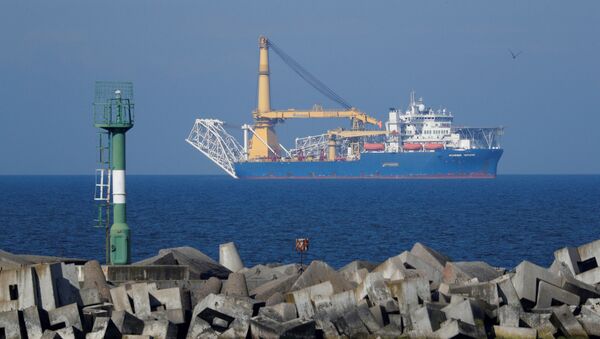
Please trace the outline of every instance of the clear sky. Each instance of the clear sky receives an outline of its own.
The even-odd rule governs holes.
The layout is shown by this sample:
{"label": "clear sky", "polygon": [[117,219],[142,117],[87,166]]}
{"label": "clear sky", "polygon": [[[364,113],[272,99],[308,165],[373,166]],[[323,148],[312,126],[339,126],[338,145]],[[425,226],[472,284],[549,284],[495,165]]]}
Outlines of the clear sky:
{"label": "clear sky", "polygon": [[[505,152],[499,167],[499,174],[600,173],[600,1],[236,1],[1,1],[0,8],[0,174],[94,174],[97,136],[91,120],[94,80],[133,80],[136,104],[136,125],[128,134],[128,171],[137,174],[217,174],[221,171],[184,141],[196,117],[215,117],[237,125],[251,121],[251,111],[256,105],[258,55],[257,36],[265,34],[353,105],[383,120],[389,107],[405,108],[412,88],[433,108],[444,106],[454,113],[457,124],[480,126],[506,125],[503,145]],[[273,54],[271,64],[272,107],[277,108],[307,108],[316,103],[332,107],[336,106],[299,79]],[[347,125],[347,121],[288,121],[276,130],[284,144],[290,145],[297,136],[320,134],[328,128]],[[524,52],[514,60],[507,49]],[[241,138],[241,131],[231,131]]]}

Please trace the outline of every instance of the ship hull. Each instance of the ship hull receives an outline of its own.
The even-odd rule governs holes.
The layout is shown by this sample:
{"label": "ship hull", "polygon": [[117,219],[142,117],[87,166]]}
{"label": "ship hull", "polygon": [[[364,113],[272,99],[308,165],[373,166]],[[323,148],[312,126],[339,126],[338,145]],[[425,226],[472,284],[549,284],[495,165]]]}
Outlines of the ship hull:
{"label": "ship hull", "polygon": [[235,164],[235,172],[238,178],[255,179],[425,179],[430,178],[435,179],[442,178],[446,179],[455,178],[495,178],[498,162],[504,151],[500,149],[476,149],[467,151],[447,150],[441,150],[430,152],[406,152],[396,153],[370,152],[361,154],[361,159],[356,161],[308,161],[240,162]]}

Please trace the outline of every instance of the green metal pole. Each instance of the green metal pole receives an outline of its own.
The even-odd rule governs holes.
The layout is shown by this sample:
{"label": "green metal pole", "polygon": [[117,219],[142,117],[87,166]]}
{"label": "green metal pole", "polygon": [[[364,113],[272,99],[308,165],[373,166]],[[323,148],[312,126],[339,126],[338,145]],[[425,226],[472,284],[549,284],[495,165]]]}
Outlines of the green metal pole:
{"label": "green metal pole", "polygon": [[125,135],[126,129],[115,128],[111,130],[112,134],[112,149],[113,165],[112,174],[113,214],[113,224],[110,230],[110,240],[111,264],[116,265],[130,264],[130,254],[131,250],[130,237],[130,230],[126,222],[126,209],[125,176],[126,163],[125,154]]}

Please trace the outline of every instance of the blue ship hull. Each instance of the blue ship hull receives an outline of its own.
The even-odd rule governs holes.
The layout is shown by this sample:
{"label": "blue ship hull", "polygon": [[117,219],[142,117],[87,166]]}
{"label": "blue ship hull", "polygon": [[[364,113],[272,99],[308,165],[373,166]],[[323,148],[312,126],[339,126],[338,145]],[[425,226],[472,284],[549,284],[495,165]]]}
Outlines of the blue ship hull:
{"label": "blue ship hull", "polygon": [[305,178],[324,179],[347,178],[388,179],[433,178],[495,178],[498,162],[503,152],[501,149],[475,149],[466,151],[448,150],[440,150],[433,152],[411,152],[393,153],[375,152],[361,153],[361,160],[351,161],[342,161],[252,162],[241,162],[235,164],[235,171],[238,178],[269,179],[288,179]]}

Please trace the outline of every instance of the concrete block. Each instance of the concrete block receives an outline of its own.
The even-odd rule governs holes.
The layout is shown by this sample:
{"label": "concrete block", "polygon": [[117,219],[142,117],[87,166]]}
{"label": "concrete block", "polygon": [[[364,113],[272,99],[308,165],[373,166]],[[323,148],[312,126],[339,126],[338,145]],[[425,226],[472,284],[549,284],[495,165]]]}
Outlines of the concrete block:
{"label": "concrete block", "polygon": [[257,265],[251,268],[240,271],[240,273],[243,273],[246,279],[246,282],[249,292],[264,284],[275,280],[290,276],[299,276],[300,272],[300,266],[297,264],[289,264],[287,265],[282,265],[273,267],[265,265]]}
{"label": "concrete block", "polygon": [[186,295],[183,290],[179,287],[171,287],[173,288],[159,289],[153,290],[149,292],[151,296],[159,303],[164,306],[166,310],[191,310],[191,306],[189,298],[186,298]]}
{"label": "concrete block", "polygon": [[498,309],[498,319],[499,325],[509,327],[519,327],[519,323],[521,311],[522,311],[520,307],[512,305],[504,305]]}
{"label": "concrete block", "polygon": [[120,338],[123,339],[154,339],[151,336],[147,335],[124,335]]}
{"label": "concrete block", "polygon": [[311,299],[313,300],[315,312],[318,317],[324,318],[329,320],[333,320],[341,316],[355,307],[357,303],[353,291],[346,291],[329,296],[316,296],[311,295]]}
{"label": "concrete block", "polygon": [[286,301],[282,293],[278,292],[276,292],[266,300],[265,305],[268,306],[272,306]]}
{"label": "concrete block", "polygon": [[373,316],[378,325],[383,328],[383,327],[389,323],[388,315],[387,314],[381,306],[377,305],[370,307],[369,310]]}
{"label": "concrete block", "polygon": [[110,289],[111,298],[116,311],[126,311],[133,314],[133,309],[131,305],[131,301],[127,293],[125,285],[121,285],[121,286]]}
{"label": "concrete block", "polygon": [[352,282],[358,285],[363,281],[367,274],[377,266],[376,264],[366,261],[362,261],[358,260],[350,263],[345,266],[338,271],[347,281]]}
{"label": "concrete block", "polygon": [[82,288],[79,292],[82,306],[87,306],[101,304],[105,298],[102,298],[98,289],[94,287],[89,287],[91,288]]}
{"label": "concrete block", "polygon": [[217,337],[221,339],[247,338],[250,327],[250,320],[246,319],[236,318],[230,325],[229,329],[228,329]]}
{"label": "concrete block", "polygon": [[341,317],[333,321],[337,328],[340,333],[349,337],[354,338],[362,336],[368,336],[369,332],[367,328],[361,319],[356,308],[346,313]]}
{"label": "concrete block", "polygon": [[428,263],[430,265],[436,268],[442,272],[447,262],[452,261],[449,257],[434,250],[422,244],[417,242],[413,246],[410,252],[413,255]]}
{"label": "concrete block", "polygon": [[244,274],[240,273],[231,273],[228,278],[223,284],[221,293],[230,296],[247,297],[249,296],[245,278]]}
{"label": "concrete block", "polygon": [[58,334],[60,338],[65,339],[76,339],[83,338],[85,337],[83,332],[77,328],[76,328],[72,326],[68,326],[70,327],[65,327],[54,331]]}
{"label": "concrete block", "polygon": [[567,305],[562,305],[562,306],[553,308],[552,314],[550,320],[555,327],[559,329],[562,333],[568,337],[588,338],[588,336],[585,330],[581,324],[577,320]]}
{"label": "concrete block", "polygon": [[109,265],[105,267],[107,280],[113,282],[123,282],[138,281],[136,282],[146,281],[151,282],[156,281],[179,280],[187,280],[192,279],[192,277],[189,266],[171,265],[158,265],[154,266],[146,265],[142,266],[128,265]]}
{"label": "concrete block", "polygon": [[179,265],[184,265],[189,267],[189,279],[207,279],[211,277],[215,277],[221,279],[226,279],[231,271],[203,253],[196,249],[189,247],[179,247],[177,248],[163,249],[159,251],[159,254],[173,253],[174,256]]}
{"label": "concrete block", "polygon": [[49,329],[45,330],[40,338],[41,339],[63,339],[56,331],[48,330]]}
{"label": "concrete block", "polygon": [[593,285],[600,283],[600,239],[577,247],[577,249],[571,248],[567,248],[561,249],[555,252],[555,260],[557,261],[564,262],[575,276],[575,278],[585,283]]}
{"label": "concrete block", "polygon": [[250,319],[250,330],[252,337],[256,339],[261,338],[261,339],[280,338],[314,338],[316,335],[315,320],[310,320],[294,319],[287,322],[278,322],[266,317],[258,316]]}
{"label": "concrete block", "polygon": [[539,281],[538,287],[537,302],[535,308],[540,309],[548,308],[557,304],[578,305],[580,300],[578,296],[574,294],[555,286],[548,283],[544,281]]}
{"label": "concrete block", "polygon": [[353,285],[349,282],[339,273],[324,262],[320,261],[313,261],[299,277],[292,286],[291,291],[296,291],[304,288],[322,283],[328,281],[332,284],[335,293],[337,293],[353,289]]}
{"label": "concrete block", "polygon": [[478,283],[466,285],[451,285],[449,292],[452,294],[458,294],[467,296],[472,298],[479,299],[484,301],[490,305],[498,306],[500,301],[497,284],[490,282],[485,282],[481,283]]}
{"label": "concrete block", "polygon": [[67,305],[72,303],[76,303],[81,306],[81,301],[79,291],[78,270],[74,264],[66,264],[61,262],[59,265],[60,271],[56,276],[54,281],[59,300],[59,306]]}
{"label": "concrete block", "polygon": [[193,312],[192,319],[196,318],[200,313],[207,309],[219,312],[233,318],[248,318],[252,317],[254,304],[249,298],[240,298],[229,296],[211,294],[198,303],[195,307]]}
{"label": "concrete block", "polygon": [[593,314],[581,314],[581,317],[578,319],[581,324],[588,335],[591,336],[599,337],[600,335],[600,316]]}
{"label": "concrete block", "polygon": [[293,289],[292,287],[300,275],[299,274],[295,274],[290,276],[285,276],[261,285],[250,291],[250,296],[254,296],[255,300],[265,301],[271,296],[276,293],[280,293],[284,294]]}
{"label": "concrete block", "polygon": [[244,266],[238,252],[237,248],[233,242],[222,244],[219,247],[219,264],[225,267],[231,271],[236,272],[242,269]]}
{"label": "concrete block", "polygon": [[510,275],[507,274],[491,281],[497,284],[498,290],[498,295],[502,303],[517,307],[522,308],[521,306],[520,299],[514,286],[511,279]]}
{"label": "concrete block", "polygon": [[575,277],[569,269],[565,263],[555,261],[555,265],[554,272],[560,275],[563,279],[563,283],[562,288],[566,290],[579,296],[582,302],[590,298],[596,298],[600,297],[599,291],[595,287],[594,285],[588,284],[575,278]]}
{"label": "concrete block", "polygon": [[527,328],[523,328],[504,326],[500,326],[494,325],[493,329],[495,337],[501,339],[537,339],[537,332],[535,329]]}
{"label": "concrete block", "polygon": [[122,335],[118,329],[111,319],[107,317],[99,317],[95,319],[95,321],[92,330],[86,334],[86,339],[105,339],[118,338]]}
{"label": "concrete block", "polygon": [[520,316],[520,320],[529,327],[537,330],[538,338],[554,338],[554,334],[556,334],[557,330],[550,320],[551,314],[521,312]]}
{"label": "concrete block", "polygon": [[449,319],[461,320],[463,322],[474,326],[481,327],[483,326],[484,315],[481,309],[475,304],[470,300],[468,299],[461,302],[451,304],[442,308],[442,312],[445,313],[446,318]]}
{"label": "concrete block", "polygon": [[194,306],[201,301],[210,294],[219,294],[222,287],[222,283],[221,280],[215,277],[212,277],[204,281],[205,282],[201,286],[197,287],[191,289],[191,304]]}
{"label": "concrete block", "polygon": [[92,260],[85,263],[83,267],[83,274],[84,278],[83,283],[83,288],[96,288],[101,296],[103,302],[112,302],[109,285],[107,284],[105,276],[100,264],[97,260]]}
{"label": "concrete block", "polygon": [[137,266],[143,266],[150,265],[148,266],[163,265],[175,266],[179,264],[178,263],[175,258],[173,252],[167,252],[160,254],[160,253],[155,256],[136,262],[130,265]]}
{"label": "concrete block", "polygon": [[384,326],[375,317],[371,311],[366,303],[362,303],[356,306],[356,311],[360,319],[364,325],[370,333],[375,333],[380,330]]}
{"label": "concrete block", "polygon": [[516,273],[512,278],[512,282],[521,301],[526,301],[532,304],[536,303],[538,284],[539,281],[544,281],[550,284],[558,287],[562,286],[562,278],[557,274],[555,274],[539,266],[527,261],[522,261],[515,269]]}
{"label": "concrete block", "polygon": [[377,337],[386,338],[401,338],[403,335],[402,328],[397,326],[397,325],[390,323],[375,333],[376,338]]}
{"label": "concrete block", "polygon": [[317,317],[315,319],[315,325],[316,329],[321,331],[323,335],[323,338],[339,338],[339,333],[337,329],[333,323],[329,320]]}
{"label": "concrete block", "polygon": [[18,271],[18,289],[19,293],[18,298],[19,306],[21,309],[25,309],[31,307],[31,306],[42,305],[40,298],[40,293],[38,293],[39,285],[35,271],[34,266],[27,266],[21,267]]}
{"label": "concrete block", "polygon": [[17,288],[18,284],[18,269],[10,269],[8,270],[0,270],[0,302],[15,300],[18,298]]}
{"label": "concrete block", "polygon": [[293,301],[297,309],[298,314],[300,318],[305,319],[311,319],[315,315],[315,311],[311,299],[310,293],[308,289],[303,289],[298,291],[292,292],[293,297]]}
{"label": "concrete block", "polygon": [[39,309],[35,306],[31,306],[24,309],[22,313],[23,313],[23,317],[25,329],[28,338],[38,338],[42,336],[44,328],[48,326],[48,319],[41,315]]}
{"label": "concrete block", "polygon": [[422,302],[431,302],[431,296],[429,283],[425,277],[413,277],[400,280],[389,281],[387,284],[392,294],[398,301],[399,309],[402,314],[407,314],[411,308],[417,308]]}
{"label": "concrete block", "polygon": [[198,317],[195,318],[192,318],[187,334],[186,339],[207,338],[217,338],[219,333],[215,331],[208,322]]}
{"label": "concrete block", "polygon": [[505,271],[496,269],[484,262],[480,261],[474,261],[472,262],[447,262],[443,271],[443,281],[450,284],[465,282],[475,278],[480,282],[485,282],[493,280],[503,275]]}
{"label": "concrete block", "polygon": [[460,320],[454,320],[454,319],[444,323],[438,330],[434,332],[434,337],[441,338],[486,338],[485,332],[481,330],[481,328],[468,323],[466,323]]}
{"label": "concrete block", "polygon": [[424,306],[416,308],[410,310],[410,321],[411,329],[417,333],[422,336],[429,336],[431,335],[440,328],[442,322],[446,321],[446,316],[444,312],[426,303]]}
{"label": "concrete block", "polygon": [[55,329],[73,327],[80,331],[84,330],[78,306],[76,303],[73,303],[48,311],[48,315],[49,323],[52,329]]}
{"label": "concrete block", "polygon": [[430,264],[426,261],[414,255],[407,251],[400,253],[399,257],[402,262],[406,268],[418,269],[425,273],[427,278],[429,282],[439,283],[442,279],[442,275],[443,269],[439,269],[439,268]]}
{"label": "concrete block", "polygon": [[19,310],[20,307],[19,306],[18,300],[14,300],[10,301],[0,301],[0,312],[5,312]]}
{"label": "concrete block", "polygon": [[60,279],[61,273],[61,264],[40,264],[34,266],[35,274],[35,278],[38,283],[38,288],[40,301],[42,308],[48,311],[60,306],[60,302],[57,291],[55,287],[54,281]]}
{"label": "concrete block", "polygon": [[285,322],[297,318],[297,313],[295,305],[290,303],[281,303],[273,306],[263,307],[259,309],[259,315],[267,317],[279,322]]}
{"label": "concrete block", "polygon": [[396,257],[391,257],[386,260],[371,271],[371,273],[378,272],[382,273],[384,279],[397,279],[395,280],[403,279],[408,275],[407,270],[399,256],[394,256]]}
{"label": "concrete block", "polygon": [[0,313],[0,335],[4,334],[3,338],[10,339],[22,339],[22,333],[21,324],[19,318],[19,312],[15,310],[13,311],[4,312]]}
{"label": "concrete block", "polygon": [[144,321],[136,317],[128,311],[113,311],[111,316],[111,320],[122,334],[128,334],[135,335],[142,334],[144,327]]}
{"label": "concrete block", "polygon": [[149,318],[151,314],[151,309],[149,289],[147,283],[138,283],[131,285],[130,290],[131,296],[133,300],[133,307],[135,315],[139,318],[144,320]]}
{"label": "concrete block", "polygon": [[357,288],[356,301],[363,299],[365,295],[369,297],[370,302],[376,305],[386,305],[393,297],[391,292],[387,285],[386,285],[383,272],[373,272],[369,273],[361,285]]}
{"label": "concrete block", "polygon": [[150,320],[143,323],[145,323],[142,335],[148,335],[155,339],[177,339],[177,327],[172,323],[168,321],[164,320]]}

